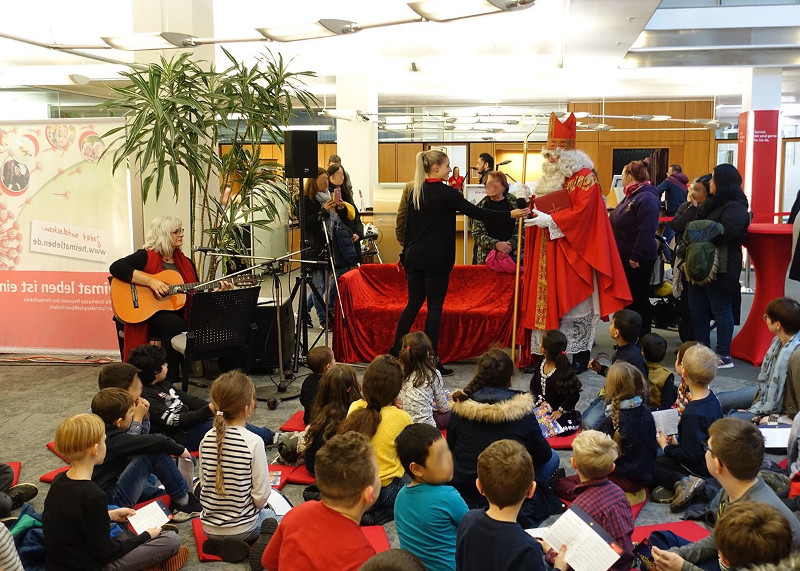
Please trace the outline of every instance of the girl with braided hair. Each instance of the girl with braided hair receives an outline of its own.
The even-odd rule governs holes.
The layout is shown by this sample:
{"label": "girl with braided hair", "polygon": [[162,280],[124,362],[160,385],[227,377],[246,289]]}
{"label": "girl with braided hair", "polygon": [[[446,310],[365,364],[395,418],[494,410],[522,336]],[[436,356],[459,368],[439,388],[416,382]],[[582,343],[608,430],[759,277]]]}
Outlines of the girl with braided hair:
{"label": "girl with braided hair", "polygon": [[279,517],[270,509],[265,509],[271,490],[267,460],[263,439],[246,428],[247,421],[256,409],[255,388],[250,378],[238,369],[221,375],[211,385],[210,396],[216,411],[212,428],[202,439],[199,450],[199,473],[202,490],[199,494],[203,508],[201,522],[208,539],[203,546],[204,552],[220,556],[224,561],[237,562],[248,557],[251,543],[259,539],[260,535],[275,533]]}
{"label": "girl with braided hair", "polygon": [[573,366],[566,355],[567,343],[567,336],[558,329],[552,329],[544,332],[540,344],[540,354],[544,357],[532,376],[530,383],[530,391],[533,395],[537,406],[546,402],[553,411],[551,416],[564,428],[564,433],[570,433],[579,429],[581,424],[581,413],[574,408],[579,399],[582,385],[576,374]]}
{"label": "girl with braided hair", "polygon": [[398,398],[404,379],[403,369],[399,361],[390,355],[378,355],[367,368],[364,374],[361,390],[362,398],[352,403],[349,408],[348,415],[339,427],[339,434],[353,431],[362,433],[370,438],[377,459],[381,488],[377,501],[362,517],[361,525],[381,525],[394,519],[394,501],[400,489],[410,481],[397,455],[395,440],[405,427],[413,423],[411,416],[399,407],[400,403]]}
{"label": "girl with braided hair", "polygon": [[[533,460],[536,480],[540,484],[537,490],[544,488],[559,466],[559,457],[551,448],[543,436],[534,413],[534,397],[529,393],[510,389],[515,366],[509,356],[501,349],[491,349],[478,359],[473,379],[464,389],[453,393],[452,400],[451,416],[447,431],[447,442],[453,454],[454,476],[452,484],[460,493],[470,508],[485,507],[487,502],[475,486],[477,475],[477,458],[482,451],[497,440],[510,439],[520,442],[529,452]],[[538,507],[535,500],[525,500],[518,519],[524,527],[535,527],[541,519],[535,513]]]}

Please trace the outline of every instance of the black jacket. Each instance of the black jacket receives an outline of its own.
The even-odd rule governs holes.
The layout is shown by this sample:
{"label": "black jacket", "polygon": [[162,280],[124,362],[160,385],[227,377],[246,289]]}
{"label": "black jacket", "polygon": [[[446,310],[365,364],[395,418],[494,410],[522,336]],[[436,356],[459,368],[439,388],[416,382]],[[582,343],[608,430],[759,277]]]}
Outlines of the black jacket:
{"label": "black jacket", "polygon": [[455,262],[456,213],[460,212],[479,220],[510,220],[510,214],[505,212],[497,212],[479,207],[466,200],[460,192],[441,181],[433,182],[426,182],[422,186],[421,207],[418,211],[413,204],[413,192],[409,194],[409,201],[404,233],[402,260],[405,269],[409,271],[427,270],[436,272],[449,273]]}
{"label": "black jacket", "polygon": [[[304,195],[303,200],[304,216],[302,221],[306,244],[301,244],[301,247],[309,247],[310,249],[302,254],[302,259],[313,260],[322,260],[327,259],[327,249],[325,237],[323,230],[322,222],[327,220],[330,216],[329,212],[315,199],[310,199]],[[325,269],[316,267],[312,269]]]}
{"label": "black jacket", "polygon": [[208,406],[208,401],[199,397],[191,395],[175,387],[169,382],[165,380],[155,384],[143,386],[141,395],[150,402],[150,409],[151,431],[163,434],[173,439],[180,444],[185,444],[187,429],[212,418],[213,414]]}
{"label": "black jacket", "polygon": [[720,243],[727,245],[727,271],[718,275],[712,284],[720,288],[740,290],[740,275],[743,261],[741,247],[744,242],[750,221],[747,198],[740,190],[736,193],[729,193],[718,190],[716,195],[712,195],[698,208],[697,219],[706,219],[720,223],[724,228],[724,233],[719,239]]}
{"label": "black jacket", "polygon": [[343,200],[351,204],[355,212],[355,216],[353,220],[349,220],[344,210],[341,211],[340,220],[343,226],[349,230],[350,234],[357,234],[359,237],[359,242],[354,243],[357,259],[357,263],[361,263],[362,259],[362,254],[360,245],[360,241],[364,236],[364,226],[362,222],[360,213],[352,196],[347,197],[347,191],[343,190]]}
{"label": "black jacket", "polygon": [[[655,474],[655,460],[658,448],[655,424],[652,414],[644,403],[635,408],[620,410],[619,418],[620,446],[620,455],[615,462],[614,476],[627,479],[643,487],[650,485]],[[598,429],[613,437],[615,431],[610,417],[605,417]]]}

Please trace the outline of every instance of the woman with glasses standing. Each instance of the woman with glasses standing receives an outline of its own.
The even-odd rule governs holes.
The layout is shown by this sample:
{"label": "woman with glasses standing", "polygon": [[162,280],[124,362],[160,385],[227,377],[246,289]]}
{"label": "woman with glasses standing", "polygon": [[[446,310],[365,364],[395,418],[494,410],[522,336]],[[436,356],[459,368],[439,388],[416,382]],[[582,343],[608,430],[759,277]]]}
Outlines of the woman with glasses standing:
{"label": "woman with glasses standing", "polygon": [[[123,281],[150,288],[157,299],[161,299],[168,294],[170,286],[152,275],[165,270],[173,270],[178,272],[186,283],[193,283],[198,281],[196,270],[193,263],[182,251],[184,232],[181,219],[173,216],[163,215],[153,219],[146,234],[143,248],[137,250],[132,254],[112,263],[109,271],[113,277]],[[160,338],[162,348],[166,351],[168,369],[167,380],[176,382],[179,378],[179,366],[182,362],[182,355],[172,348],[171,338],[187,330],[188,304],[181,309],[174,311],[158,311],[147,320],[141,323],[129,323],[124,325],[124,340],[123,357],[126,361],[131,350],[148,342],[149,337]]]}

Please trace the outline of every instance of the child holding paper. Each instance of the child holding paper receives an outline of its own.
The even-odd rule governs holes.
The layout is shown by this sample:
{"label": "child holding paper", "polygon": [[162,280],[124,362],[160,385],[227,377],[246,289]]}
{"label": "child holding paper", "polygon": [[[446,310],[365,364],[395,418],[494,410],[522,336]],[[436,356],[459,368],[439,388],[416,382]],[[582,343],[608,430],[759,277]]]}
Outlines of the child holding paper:
{"label": "child holding paper", "polygon": [[[529,571],[542,571],[546,570],[540,544],[524,531],[516,520],[525,499],[532,498],[536,487],[533,464],[530,454],[521,444],[513,440],[506,439],[493,442],[479,455],[477,468],[478,476],[476,484],[479,490],[488,499],[489,509],[471,509],[463,518],[459,526],[456,544],[456,571],[482,571],[489,568],[498,571],[525,569]],[[568,568],[565,558],[566,551],[563,547],[555,560],[555,568],[564,571]]]}
{"label": "child holding paper", "polygon": [[683,511],[703,488],[705,478],[710,477],[706,465],[703,444],[708,439],[708,429],[714,421],[724,416],[720,404],[713,392],[708,386],[716,375],[718,358],[712,350],[702,345],[696,345],[687,350],[683,359],[683,375],[693,399],[687,404],[678,424],[677,441],[659,431],[657,441],[664,455],[656,459],[656,469],[654,481],[658,486],[651,494],[652,499],[660,503],[670,503],[670,511],[675,512]]}
{"label": "child holding paper", "polygon": [[92,414],[79,414],[63,421],[55,433],[55,448],[70,461],[70,469],[56,476],[46,497],[42,519],[48,568],[82,571],[110,568],[129,570],[151,567],[175,570],[182,569],[190,554],[173,530],[167,531],[159,527],[147,530],[134,537],[126,536],[110,537],[109,528],[112,521],[123,522],[136,511],[130,508],[108,509],[106,493],[91,480],[94,467],[103,463],[106,453],[106,439],[104,422],[97,416]]}
{"label": "child holding paper", "polygon": [[540,406],[545,402],[552,411],[551,418],[559,423],[566,433],[570,433],[580,429],[581,421],[581,413],[574,409],[579,399],[582,385],[576,374],[572,365],[566,355],[567,341],[566,335],[558,330],[546,330],[542,336],[540,344],[540,353],[544,357],[531,378],[530,385],[530,391],[534,396],[536,405]]}
{"label": "child holding paper", "polygon": [[677,389],[677,397],[675,403],[679,416],[682,415],[685,408],[691,399],[691,395],[687,384],[684,378],[683,364],[683,358],[687,350],[691,347],[700,344],[698,341],[686,341],[679,346],[676,357],[675,368],[676,374],[682,379]]}

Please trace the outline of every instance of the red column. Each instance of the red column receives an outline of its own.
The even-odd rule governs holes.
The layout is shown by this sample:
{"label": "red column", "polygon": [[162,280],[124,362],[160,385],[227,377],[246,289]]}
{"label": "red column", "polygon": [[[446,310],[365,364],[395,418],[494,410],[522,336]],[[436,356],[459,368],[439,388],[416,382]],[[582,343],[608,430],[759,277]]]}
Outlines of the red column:
{"label": "red column", "polygon": [[755,110],[753,115],[752,170],[750,193],[750,202],[754,223],[773,223],[776,210],[775,202],[778,148],[778,137],[779,110]]}

